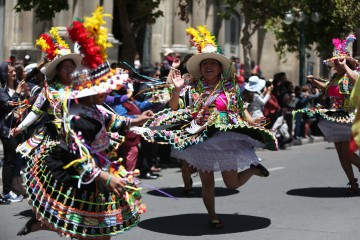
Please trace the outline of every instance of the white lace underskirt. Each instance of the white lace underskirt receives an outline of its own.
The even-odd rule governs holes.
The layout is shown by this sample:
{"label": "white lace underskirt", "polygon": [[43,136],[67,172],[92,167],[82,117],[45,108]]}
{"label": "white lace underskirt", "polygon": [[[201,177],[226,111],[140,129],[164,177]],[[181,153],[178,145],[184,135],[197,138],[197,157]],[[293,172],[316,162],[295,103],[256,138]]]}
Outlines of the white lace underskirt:
{"label": "white lace underskirt", "polygon": [[319,129],[320,129],[324,136],[325,141],[332,142],[350,141],[351,135],[351,128],[352,124],[350,123],[344,123],[336,122],[328,120],[321,118],[318,124]]}
{"label": "white lace underskirt", "polygon": [[259,162],[258,158],[255,152],[255,148],[260,148],[264,147],[264,144],[244,134],[232,132],[224,132],[218,131],[211,137],[202,142],[189,147],[182,151],[172,149],[171,156],[180,159],[185,160],[192,166],[200,170],[209,172],[214,171],[226,171],[242,169],[253,164],[257,165]]}

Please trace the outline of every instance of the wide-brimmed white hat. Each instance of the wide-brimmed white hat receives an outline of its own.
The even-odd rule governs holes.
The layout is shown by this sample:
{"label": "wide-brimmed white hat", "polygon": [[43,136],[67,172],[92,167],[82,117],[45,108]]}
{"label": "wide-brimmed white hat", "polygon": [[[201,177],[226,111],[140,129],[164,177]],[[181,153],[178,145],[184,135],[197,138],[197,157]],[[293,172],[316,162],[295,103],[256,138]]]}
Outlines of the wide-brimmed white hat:
{"label": "wide-brimmed white hat", "polygon": [[188,61],[186,65],[187,71],[191,74],[196,78],[197,78],[201,75],[200,70],[200,65],[203,60],[208,59],[213,59],[217,61],[221,64],[222,68],[222,73],[228,73],[230,70],[231,63],[230,59],[229,59],[223,55],[217,53],[213,53],[209,52],[210,53],[204,52],[206,53],[199,53],[191,57]]}
{"label": "wide-brimmed white hat", "polygon": [[67,52],[65,53],[57,56],[54,60],[49,63],[45,70],[45,74],[47,79],[51,80],[55,77],[56,73],[56,66],[61,62],[65,60],[72,60],[78,68],[79,65],[80,67],[83,57],[83,56],[77,53],[73,53]]}
{"label": "wide-brimmed white hat", "polygon": [[220,46],[218,46],[214,36],[206,29],[206,26],[199,25],[196,28],[190,27],[186,29],[187,34],[190,35],[191,39],[190,41],[194,47],[196,47],[198,53],[194,54],[186,63],[186,67],[189,73],[192,74],[196,78],[200,77],[201,73],[200,72],[200,65],[203,60],[208,59],[213,59],[217,61],[221,64],[222,68],[222,73],[226,75],[230,74],[231,60],[224,56],[222,53]]}
{"label": "wide-brimmed white hat", "polygon": [[245,85],[245,89],[251,92],[257,92],[261,90],[265,87],[266,83],[267,82],[263,79],[261,79],[257,76],[251,76],[248,81]]}
{"label": "wide-brimmed white hat", "polygon": [[61,61],[68,60],[73,60],[76,66],[80,66],[83,58],[83,56],[79,54],[75,53],[71,53],[69,46],[60,36],[58,31],[60,27],[52,27],[48,33],[42,33],[36,41],[36,45],[41,47],[42,52],[46,53],[46,58],[50,61],[47,65],[44,73],[47,79],[51,81],[55,77],[56,73],[56,67]]}
{"label": "wide-brimmed white hat", "polygon": [[169,54],[174,53],[174,50],[170,49],[171,48],[166,48],[164,51],[164,56],[168,56]]}

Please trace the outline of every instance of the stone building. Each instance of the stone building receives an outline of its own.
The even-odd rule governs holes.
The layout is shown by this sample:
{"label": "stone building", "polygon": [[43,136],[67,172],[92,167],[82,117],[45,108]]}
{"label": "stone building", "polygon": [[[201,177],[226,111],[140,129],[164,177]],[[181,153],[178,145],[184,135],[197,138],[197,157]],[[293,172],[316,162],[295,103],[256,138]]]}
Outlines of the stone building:
{"label": "stone building", "polygon": [[[170,48],[182,54],[194,52],[189,43],[189,38],[185,33],[185,29],[189,26],[205,25],[217,38],[219,44],[227,57],[239,57],[243,63],[243,51],[240,43],[243,18],[239,10],[228,20],[221,19],[217,13],[225,7],[224,1],[210,0],[192,0],[189,15],[189,23],[179,20],[178,13],[178,0],[162,0],[159,7],[165,15],[157,19],[155,25],[149,25],[147,29],[141,61],[143,66],[148,66],[162,61],[163,53],[165,48]],[[15,13],[14,8],[16,1],[10,1],[0,0],[0,32],[5,33],[0,36],[0,46],[4,49],[0,53],[0,57],[4,60],[8,58],[11,52],[20,60],[28,53],[35,60],[40,59],[41,53],[35,46],[35,41],[41,33],[49,30],[51,26],[63,26],[60,32],[65,33],[66,28],[74,17],[90,15],[97,5],[102,3],[106,13],[113,13],[115,2],[110,0],[102,1],[68,0],[69,10],[57,14],[52,21],[36,22],[33,12]],[[280,59],[274,49],[275,38],[272,34],[260,29],[251,39],[252,44],[251,57],[262,69],[263,76],[267,79],[272,78],[275,72],[286,72],[288,79],[295,84],[299,84],[299,60],[296,54],[287,54],[286,59]],[[320,75],[321,61],[312,50],[310,57],[306,59],[305,74],[310,73]],[[114,38],[113,34],[109,32],[109,40],[115,46],[109,50],[109,62],[117,61],[120,43],[118,39]],[[116,19],[111,20],[107,19],[106,27],[111,30],[113,23]]]}

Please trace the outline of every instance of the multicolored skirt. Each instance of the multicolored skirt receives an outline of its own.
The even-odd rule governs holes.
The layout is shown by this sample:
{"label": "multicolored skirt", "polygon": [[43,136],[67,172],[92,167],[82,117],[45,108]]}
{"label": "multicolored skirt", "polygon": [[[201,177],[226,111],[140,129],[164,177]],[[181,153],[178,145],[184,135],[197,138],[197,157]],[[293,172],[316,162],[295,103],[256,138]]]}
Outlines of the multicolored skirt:
{"label": "multicolored skirt", "polygon": [[26,180],[27,192],[29,195],[29,203],[32,207],[37,217],[43,224],[56,231],[61,235],[77,238],[81,237],[94,238],[108,236],[113,236],[124,232],[132,228],[138,224],[141,213],[145,212],[146,208],[141,202],[141,195],[137,187],[133,184],[126,190],[122,196],[118,196],[111,192],[99,181],[95,181],[87,185],[81,185],[80,190],[77,186],[78,179],[74,178],[77,174],[74,168],[70,168],[64,171],[64,158],[70,160],[72,156],[55,142],[40,146],[28,164]]}
{"label": "multicolored skirt", "polygon": [[156,114],[154,119],[146,122],[143,126],[143,128],[148,130],[142,132],[138,132],[144,139],[150,142],[156,142],[160,144],[169,144],[176,149],[183,150],[193,145],[198,144],[212,137],[214,133],[219,131],[226,132],[237,132],[248,136],[264,144],[264,148],[270,150],[277,150],[277,142],[272,132],[262,127],[252,126],[250,125],[239,117],[237,119],[237,124],[224,124],[219,121],[212,125],[208,126],[203,130],[196,133],[189,133],[186,128],[193,119],[189,109],[182,109],[175,111],[168,109],[164,109],[164,110]]}
{"label": "multicolored skirt", "polygon": [[[219,121],[203,130],[196,133],[189,133],[186,128],[192,120],[192,116],[187,109],[183,109],[176,111],[171,111],[169,108],[157,113],[154,120],[148,121],[143,127],[148,130],[141,133],[145,140],[165,144],[169,144],[173,146],[172,155],[186,161],[193,167],[199,170],[206,171],[224,171],[237,170],[249,166],[252,164],[258,165],[259,161],[255,153],[256,148],[265,148],[271,150],[277,150],[277,142],[272,132],[262,127],[251,126],[246,122],[239,118],[236,119],[237,124],[225,124],[226,121]],[[173,153],[178,149],[179,153]]]}
{"label": "multicolored skirt", "polygon": [[332,142],[350,141],[351,135],[351,127],[355,117],[354,113],[350,113],[344,110],[332,110],[320,108],[316,108],[306,108],[298,110],[293,112],[294,115],[300,112],[305,114],[309,117],[316,117],[320,118],[318,125],[319,129],[320,129],[324,136],[325,141]]}

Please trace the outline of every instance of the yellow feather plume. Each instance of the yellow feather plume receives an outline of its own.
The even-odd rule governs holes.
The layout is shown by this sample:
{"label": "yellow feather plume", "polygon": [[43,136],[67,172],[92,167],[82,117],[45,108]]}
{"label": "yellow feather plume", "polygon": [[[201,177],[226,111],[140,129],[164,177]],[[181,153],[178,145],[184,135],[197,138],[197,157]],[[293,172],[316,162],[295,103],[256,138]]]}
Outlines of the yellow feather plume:
{"label": "yellow feather plume", "polygon": [[52,27],[49,32],[51,36],[55,41],[58,46],[59,46],[58,49],[61,48],[59,49],[66,48],[64,49],[69,49],[68,43],[67,45],[66,43],[60,36],[58,32],[59,27]]}
{"label": "yellow feather plume", "polygon": [[108,35],[107,28],[102,27],[102,25],[106,24],[106,21],[104,21],[103,17],[108,17],[112,18],[112,14],[104,14],[103,11],[103,7],[99,6],[92,14],[92,17],[85,17],[84,20],[84,25],[95,38],[95,41],[96,45],[100,47],[100,53],[103,59],[107,59],[107,55],[106,50],[107,48],[112,47],[112,44],[106,39],[108,39]]}
{"label": "yellow feather plume", "polygon": [[207,45],[211,45],[217,47],[217,45],[215,41],[215,36],[214,36],[207,30],[206,26],[199,25],[198,27],[197,25],[197,29],[190,27],[185,29],[188,35],[191,35],[192,39],[191,40],[194,46],[198,48],[200,51]]}
{"label": "yellow feather plume", "polygon": [[43,51],[45,52],[49,47],[45,40],[46,39],[40,38],[36,40],[35,45],[40,46],[42,50]]}

